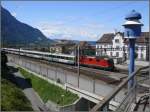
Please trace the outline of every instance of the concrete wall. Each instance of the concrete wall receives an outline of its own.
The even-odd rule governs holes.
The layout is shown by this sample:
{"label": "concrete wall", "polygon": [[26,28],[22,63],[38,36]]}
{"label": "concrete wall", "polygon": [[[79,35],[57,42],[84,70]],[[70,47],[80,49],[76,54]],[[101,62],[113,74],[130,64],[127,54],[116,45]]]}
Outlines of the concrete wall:
{"label": "concrete wall", "polygon": [[[24,58],[20,57],[20,58],[14,55],[8,55],[8,60],[20,65],[21,66],[26,68],[32,71],[45,77],[55,81],[58,82],[63,85],[68,84],[73,85],[71,86],[78,88],[79,86],[79,89],[84,90],[90,93],[95,94],[99,96],[104,96],[104,97],[108,95],[112,92],[115,87],[107,84],[104,82],[100,80],[92,78],[92,77],[85,76],[84,74],[80,74],[79,78],[78,76],[78,74],[71,71],[68,71],[63,69],[59,67],[55,67],[50,65],[46,65],[41,63],[39,65],[39,63],[32,60],[28,60]],[[79,79],[79,82],[78,80]]]}
{"label": "concrete wall", "polygon": [[74,102],[73,104],[64,106],[60,106],[50,101],[47,102],[46,105],[49,109],[50,107],[50,111],[55,112],[64,112],[79,111],[88,111],[96,104],[83,98],[80,98],[80,99]]}

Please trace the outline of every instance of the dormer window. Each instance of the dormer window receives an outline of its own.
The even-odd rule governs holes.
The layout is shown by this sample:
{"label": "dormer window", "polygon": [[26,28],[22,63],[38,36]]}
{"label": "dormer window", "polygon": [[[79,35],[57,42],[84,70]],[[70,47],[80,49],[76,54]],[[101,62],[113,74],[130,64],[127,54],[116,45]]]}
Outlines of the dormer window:
{"label": "dormer window", "polygon": [[115,43],[119,43],[119,39],[115,39]]}

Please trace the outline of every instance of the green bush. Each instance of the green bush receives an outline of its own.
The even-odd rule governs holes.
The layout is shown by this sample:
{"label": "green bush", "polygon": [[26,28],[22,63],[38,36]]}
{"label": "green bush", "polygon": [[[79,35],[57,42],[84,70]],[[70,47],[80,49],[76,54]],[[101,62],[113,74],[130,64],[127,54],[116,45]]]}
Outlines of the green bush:
{"label": "green bush", "polygon": [[12,66],[11,69],[6,65],[7,61],[7,57],[5,53],[6,52],[1,52],[1,110],[4,111],[29,111],[33,110],[29,101],[25,96],[21,89],[16,86],[12,81],[10,77],[11,74],[10,73],[11,70],[13,68]]}
{"label": "green bush", "polygon": [[6,67],[6,63],[8,62],[6,54],[4,51],[1,51],[1,65],[2,67]]}
{"label": "green bush", "polygon": [[32,111],[31,105],[29,101],[27,99],[24,94],[21,90],[22,89],[17,88],[16,85],[15,85],[9,81],[5,79],[2,79],[1,82],[2,83],[1,86],[1,107],[2,111]]}

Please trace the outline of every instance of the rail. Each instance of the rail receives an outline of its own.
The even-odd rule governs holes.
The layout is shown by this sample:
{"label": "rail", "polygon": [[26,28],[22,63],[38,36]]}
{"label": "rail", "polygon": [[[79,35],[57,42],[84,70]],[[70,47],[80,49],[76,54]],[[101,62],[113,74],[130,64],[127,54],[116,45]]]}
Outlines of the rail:
{"label": "rail", "polygon": [[137,73],[144,69],[146,69],[150,67],[148,66],[144,66],[146,67],[142,67],[137,70],[134,72],[127,78],[121,83],[120,84],[113,92],[109,95],[101,102],[100,102],[91,109],[90,112],[95,112],[99,110],[100,109],[101,110],[106,109],[107,111],[106,107],[110,104],[109,103],[116,95],[117,94],[118,94],[123,87],[133,78],[134,78]]}

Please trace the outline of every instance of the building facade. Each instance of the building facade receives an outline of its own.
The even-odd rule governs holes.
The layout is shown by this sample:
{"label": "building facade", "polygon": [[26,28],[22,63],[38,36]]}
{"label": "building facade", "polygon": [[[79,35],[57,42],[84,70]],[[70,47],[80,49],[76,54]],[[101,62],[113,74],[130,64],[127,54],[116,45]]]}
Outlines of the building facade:
{"label": "building facade", "polygon": [[49,49],[50,53],[57,53],[70,54],[74,53],[76,44],[68,40],[60,40],[60,41],[55,43],[51,45]]}
{"label": "building facade", "polygon": [[[128,40],[124,39],[123,34],[124,33],[118,32],[114,33],[116,34],[112,33],[104,34],[96,43],[96,55],[99,56],[104,56],[104,55],[115,58],[123,58],[127,59],[129,56],[128,44]],[[137,40],[136,38],[135,50],[136,48],[136,54],[135,59],[138,60],[148,60],[149,50],[149,32],[142,32],[141,37],[140,36]]]}

